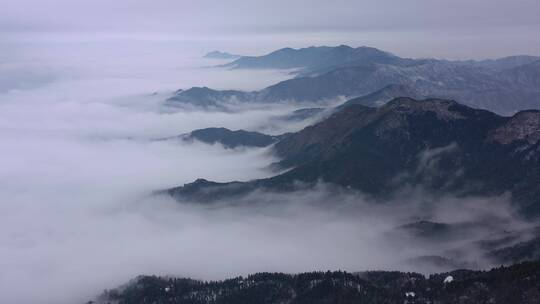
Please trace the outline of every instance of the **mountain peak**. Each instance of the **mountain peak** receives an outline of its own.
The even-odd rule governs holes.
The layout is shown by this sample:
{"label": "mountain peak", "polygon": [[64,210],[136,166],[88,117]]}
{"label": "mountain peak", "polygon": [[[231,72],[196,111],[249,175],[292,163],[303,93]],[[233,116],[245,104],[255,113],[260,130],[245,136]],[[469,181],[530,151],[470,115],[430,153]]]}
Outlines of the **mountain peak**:
{"label": "mountain peak", "polygon": [[220,59],[237,59],[243,56],[238,55],[229,53],[216,50],[214,51],[212,51],[204,55],[203,58]]}
{"label": "mountain peak", "polygon": [[278,54],[291,52],[295,51],[299,51],[296,49],[294,49],[290,47],[284,47],[286,48],[282,48],[275,51],[269,54]]}
{"label": "mountain peak", "polygon": [[207,94],[212,92],[216,92],[216,90],[210,88],[205,86],[201,86],[203,87],[193,87],[186,89],[180,89],[176,91],[176,95],[183,94],[181,95],[200,94]]}

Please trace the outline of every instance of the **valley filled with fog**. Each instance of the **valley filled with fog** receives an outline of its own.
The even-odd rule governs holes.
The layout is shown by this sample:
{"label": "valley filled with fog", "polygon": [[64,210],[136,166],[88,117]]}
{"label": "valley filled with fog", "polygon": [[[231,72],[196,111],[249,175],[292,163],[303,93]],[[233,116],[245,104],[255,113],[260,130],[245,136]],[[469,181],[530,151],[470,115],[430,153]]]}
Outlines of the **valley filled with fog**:
{"label": "valley filled with fog", "polygon": [[[200,177],[222,180],[244,180],[268,176],[266,168],[273,160],[264,149],[225,150],[218,145],[161,141],[157,139],[189,132],[193,129],[216,126],[249,129],[264,128],[272,115],[289,112],[289,108],[254,109],[235,113],[184,112],[169,109],[162,104],[174,89],[200,84],[247,89],[255,89],[289,77],[282,72],[235,72],[206,68],[220,62],[199,59],[202,51],[183,46],[140,41],[118,43],[97,41],[93,42],[60,41],[56,43],[20,42],[5,45],[0,64],[0,130],[2,156],[0,161],[1,249],[0,301],[6,303],[33,303],[46,297],[52,302],[82,301],[109,286],[119,284],[138,274],[155,272],[221,276],[241,269],[216,267],[229,264],[223,254],[235,252],[234,246],[248,247],[249,241],[234,232],[220,229],[233,224],[223,220],[213,223],[199,212],[184,210],[171,200],[148,198],[152,191],[189,182]],[[199,274],[196,270],[207,264],[214,264],[217,270]],[[276,133],[300,126],[275,126]],[[34,292],[28,294],[29,285]]]}
{"label": "valley filled with fog", "polygon": [[[299,131],[316,120],[281,120],[277,118],[310,105],[289,103],[243,105],[228,111],[218,111],[170,106],[166,101],[177,90],[195,86],[254,91],[293,77],[290,70],[238,70],[215,67],[228,61],[201,58],[208,47],[201,43],[130,40],[126,41],[100,40],[81,41],[68,39],[48,43],[25,41],[6,42],[0,60],[0,146],[2,152],[0,178],[0,303],[78,303],[93,298],[103,290],[120,285],[141,274],[170,275],[210,280],[265,271],[291,273],[318,270],[412,270],[427,273],[450,270],[445,266],[432,266],[415,259],[467,247],[458,255],[470,257],[471,267],[481,269],[492,266],[470,243],[507,231],[524,230],[533,226],[517,216],[508,195],[460,197],[435,195],[420,187],[404,188],[383,203],[353,189],[337,189],[321,181],[316,187],[285,193],[260,190],[240,199],[224,198],[213,204],[177,201],[167,195],[155,195],[157,191],[189,183],[200,178],[218,182],[247,181],[273,176],[278,173],[273,165],[280,160],[266,147],[229,149],[219,144],[207,144],[199,141],[163,140],[202,128],[217,127],[261,132],[274,135]],[[396,228],[421,220],[467,225],[464,236],[442,242],[413,238]],[[437,161],[432,158],[445,151],[435,149],[422,155],[422,165],[436,170]],[[344,100],[338,98],[327,102],[333,106]]]}

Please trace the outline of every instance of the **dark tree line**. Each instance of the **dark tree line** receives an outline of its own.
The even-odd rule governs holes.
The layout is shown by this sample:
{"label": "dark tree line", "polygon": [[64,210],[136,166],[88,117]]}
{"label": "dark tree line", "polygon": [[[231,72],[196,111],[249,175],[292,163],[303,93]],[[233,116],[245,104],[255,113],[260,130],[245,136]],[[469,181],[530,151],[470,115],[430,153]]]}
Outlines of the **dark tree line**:
{"label": "dark tree line", "polygon": [[312,272],[293,275],[280,273],[261,273],[220,281],[203,281],[181,278],[162,278],[154,276],[141,276],[125,287],[106,291],[95,303],[144,304],[267,304],[273,303],[310,304],[339,304],[358,303],[362,304],[401,303],[468,303],[540,303],[540,262],[527,262],[507,267],[501,267],[486,271],[476,271],[460,270],[426,277],[416,273],[390,272],[376,272],[350,273],[340,271],[332,272]]}

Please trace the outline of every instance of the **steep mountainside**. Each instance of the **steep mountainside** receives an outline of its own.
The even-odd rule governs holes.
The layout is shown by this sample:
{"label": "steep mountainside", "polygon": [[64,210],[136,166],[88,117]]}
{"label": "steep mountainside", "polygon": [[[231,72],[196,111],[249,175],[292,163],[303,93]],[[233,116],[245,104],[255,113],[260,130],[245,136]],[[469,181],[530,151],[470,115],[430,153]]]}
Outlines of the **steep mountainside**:
{"label": "steep mountainside", "polygon": [[459,303],[466,304],[489,303],[499,304],[516,303],[527,304],[540,303],[540,262],[530,262],[507,267],[496,268],[489,271],[470,271],[462,270],[432,275],[428,277],[415,273],[391,272],[363,272],[354,274],[343,272],[315,272],[292,275],[280,273],[261,273],[220,281],[203,282],[191,279],[163,278],[152,276],[141,276],[122,288],[106,291],[95,303],[141,304],[148,303],[204,304],[211,303],[292,303],[320,304],[333,303],[363,303],[367,304],[394,303],[398,304],[409,303],[423,304],[432,303]]}
{"label": "steep mountainside", "polygon": [[275,145],[275,152],[283,158],[281,165],[295,168],[279,178],[283,179],[311,181],[321,179],[348,187],[353,187],[369,193],[381,195],[406,184],[421,185],[435,191],[448,191],[466,194],[496,195],[506,191],[512,192],[516,200],[538,212],[540,203],[538,199],[540,179],[540,111],[523,111],[511,117],[502,117],[487,111],[473,109],[451,101],[433,99],[421,101],[405,98],[399,98],[377,109],[360,106],[350,106],[326,120],[292,135]]}

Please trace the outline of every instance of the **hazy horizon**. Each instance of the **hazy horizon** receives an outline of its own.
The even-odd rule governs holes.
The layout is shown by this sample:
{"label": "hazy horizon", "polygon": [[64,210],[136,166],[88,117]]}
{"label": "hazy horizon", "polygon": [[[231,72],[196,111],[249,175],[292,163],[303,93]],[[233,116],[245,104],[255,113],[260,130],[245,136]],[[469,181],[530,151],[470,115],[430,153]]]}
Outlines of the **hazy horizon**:
{"label": "hazy horizon", "polygon": [[540,9],[540,2],[532,0],[509,1],[499,0],[455,1],[444,3],[425,0],[404,1],[356,1],[342,0],[329,4],[324,1],[285,1],[257,2],[242,0],[219,2],[209,0],[193,2],[187,1],[160,0],[149,3],[123,0],[113,2],[101,0],[89,2],[61,0],[6,0],[3,5],[3,18],[0,22],[0,37],[4,39],[53,41],[59,37],[71,37],[83,41],[100,37],[179,41],[187,43],[209,42],[209,49],[222,49],[233,52],[249,54],[261,54],[283,47],[304,47],[312,45],[330,45],[349,44],[353,46],[365,45],[379,48],[406,57],[429,57],[455,59],[469,59],[492,58],[513,55],[540,55],[540,41],[534,38],[540,27],[537,13]]}

